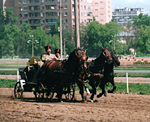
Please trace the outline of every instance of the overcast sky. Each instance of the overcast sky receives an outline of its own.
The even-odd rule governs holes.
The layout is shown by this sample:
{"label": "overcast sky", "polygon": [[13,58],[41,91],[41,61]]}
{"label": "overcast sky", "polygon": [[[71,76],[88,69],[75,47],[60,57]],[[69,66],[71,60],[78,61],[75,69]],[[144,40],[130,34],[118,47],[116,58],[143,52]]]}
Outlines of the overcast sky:
{"label": "overcast sky", "polygon": [[114,9],[119,8],[126,8],[124,7],[133,8],[144,8],[145,14],[149,14],[150,16],[150,0],[112,0],[112,11],[114,11]]}

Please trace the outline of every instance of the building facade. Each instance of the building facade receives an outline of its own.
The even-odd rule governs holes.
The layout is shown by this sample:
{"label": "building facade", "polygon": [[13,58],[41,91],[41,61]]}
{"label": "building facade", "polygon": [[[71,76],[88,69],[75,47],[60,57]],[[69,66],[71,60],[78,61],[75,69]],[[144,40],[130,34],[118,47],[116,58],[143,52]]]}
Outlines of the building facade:
{"label": "building facade", "polygon": [[126,8],[128,7],[121,9],[115,9],[113,13],[112,17],[116,23],[117,23],[122,26],[126,26],[126,24],[129,20],[132,24],[134,22],[132,21],[135,15],[136,16],[137,16],[141,13],[145,14],[144,13],[144,8]]}
{"label": "building facade", "polygon": [[[13,7],[14,9],[14,15],[19,18],[19,22],[18,20],[17,24],[19,26],[25,23],[29,24],[32,28],[36,28],[37,26],[44,27],[47,34],[49,32],[51,25],[56,24],[60,14],[61,13],[62,17],[62,23],[64,28],[72,30],[72,29],[75,24],[75,14],[80,24],[81,23],[85,23],[93,21],[93,16],[95,17],[96,21],[97,21],[102,24],[104,24],[110,22],[112,18],[112,5],[111,0],[76,0],[76,3],[75,0],[61,0],[61,12],[60,11],[60,0],[1,0],[0,6],[3,6],[4,8]],[[77,15],[75,12],[75,4],[76,4],[78,12]]]}

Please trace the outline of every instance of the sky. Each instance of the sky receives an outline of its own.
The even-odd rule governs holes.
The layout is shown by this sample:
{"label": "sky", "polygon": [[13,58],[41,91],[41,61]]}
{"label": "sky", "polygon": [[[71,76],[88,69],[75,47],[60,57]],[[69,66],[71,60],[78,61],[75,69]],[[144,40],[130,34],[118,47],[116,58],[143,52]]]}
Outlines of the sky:
{"label": "sky", "polygon": [[124,7],[133,8],[144,8],[145,14],[146,14],[150,15],[150,0],[112,0],[112,11],[114,11],[114,9],[119,8],[126,8]]}

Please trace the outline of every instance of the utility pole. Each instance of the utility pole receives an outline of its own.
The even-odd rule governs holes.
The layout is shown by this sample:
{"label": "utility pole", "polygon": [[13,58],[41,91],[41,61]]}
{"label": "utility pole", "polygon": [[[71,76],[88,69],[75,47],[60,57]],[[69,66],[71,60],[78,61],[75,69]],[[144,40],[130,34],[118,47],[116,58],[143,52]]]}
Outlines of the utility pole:
{"label": "utility pole", "polygon": [[60,1],[60,56],[62,59],[62,16],[61,9],[62,5],[61,4],[61,0]]}
{"label": "utility pole", "polygon": [[[79,8],[78,8],[78,4],[80,4],[77,2],[77,0],[74,0],[74,3],[75,3],[75,33],[76,35],[75,35],[76,45],[77,45],[77,48],[80,47],[80,33],[79,33],[79,21],[80,19],[79,19]],[[80,1],[79,2],[80,2]]]}

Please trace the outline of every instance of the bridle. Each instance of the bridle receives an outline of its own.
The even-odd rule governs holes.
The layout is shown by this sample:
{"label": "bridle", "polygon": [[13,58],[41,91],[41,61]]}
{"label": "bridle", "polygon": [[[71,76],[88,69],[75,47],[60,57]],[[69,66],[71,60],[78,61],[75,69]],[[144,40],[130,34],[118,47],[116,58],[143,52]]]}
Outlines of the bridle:
{"label": "bridle", "polygon": [[[103,55],[106,59],[106,63],[111,64],[112,62],[111,54],[107,55],[105,51],[106,49],[102,52]],[[110,56],[111,60],[109,58]]]}

